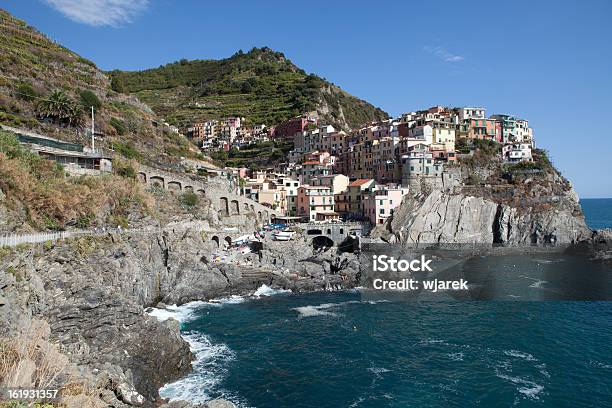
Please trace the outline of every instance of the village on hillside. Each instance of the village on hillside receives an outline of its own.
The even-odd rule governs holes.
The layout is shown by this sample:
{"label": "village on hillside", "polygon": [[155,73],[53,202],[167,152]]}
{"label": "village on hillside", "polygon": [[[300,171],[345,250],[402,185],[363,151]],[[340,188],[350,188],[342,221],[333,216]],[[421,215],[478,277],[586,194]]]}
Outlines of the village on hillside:
{"label": "village on hillside", "polygon": [[249,198],[284,214],[287,219],[304,220],[311,222],[331,222],[341,220],[369,221],[372,225],[383,224],[409,191],[420,191],[424,186],[448,190],[459,183],[456,162],[458,157],[469,155],[471,151],[463,149],[462,142],[469,140],[495,141],[501,145],[501,159],[506,163],[530,162],[535,144],[532,130],[526,120],[503,114],[487,116],[484,107],[451,108],[436,106],[426,110],[404,113],[401,117],[371,124],[348,133],[320,122],[316,114],[308,113],[272,127],[261,124],[254,126],[243,126],[244,118],[235,117],[220,121],[214,120],[192,124],[187,133],[206,153],[244,149],[251,145],[274,140],[283,140],[294,144],[284,163],[268,169],[254,170],[246,167],[225,169],[241,179],[241,193]]}

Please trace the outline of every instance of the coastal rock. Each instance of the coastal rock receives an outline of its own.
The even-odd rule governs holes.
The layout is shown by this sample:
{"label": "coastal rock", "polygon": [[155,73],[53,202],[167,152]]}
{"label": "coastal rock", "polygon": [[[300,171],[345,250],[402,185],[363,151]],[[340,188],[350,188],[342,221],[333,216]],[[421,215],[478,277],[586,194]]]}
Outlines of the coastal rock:
{"label": "coastal rock", "polygon": [[496,204],[479,197],[447,194],[435,189],[430,194],[410,197],[395,211],[390,226],[392,232],[401,243],[484,243],[493,242],[493,226],[497,209]]}
{"label": "coastal rock", "polygon": [[[11,335],[33,317],[47,321],[51,329],[51,340],[60,344],[61,349],[80,370],[100,399],[110,406],[153,405],[159,402],[158,388],[183,376],[190,370],[192,357],[189,346],[180,336],[179,323],[171,319],[161,322],[143,312],[147,308],[207,299],[233,294],[249,294],[262,285],[296,291],[351,288],[357,284],[359,261],[353,253],[338,253],[337,247],[317,252],[303,239],[287,242],[265,241],[263,250],[245,255],[236,263],[217,263],[212,260],[213,248],[211,235],[216,234],[205,221],[185,221],[172,224],[160,231],[124,233],[72,239],[50,245],[37,245],[12,251],[0,259],[0,335]],[[75,397],[73,402],[77,405],[80,397]]]}
{"label": "coastal rock", "polygon": [[563,245],[575,243],[590,237],[591,232],[586,225],[575,194],[572,190],[543,204],[539,202],[516,207],[484,198],[460,194],[451,194],[436,190],[430,193],[410,196],[406,197],[389,222],[382,228],[377,226],[372,236],[391,242],[395,239],[404,244],[501,244],[513,246],[528,245]]}
{"label": "coastal rock", "polygon": [[236,408],[235,404],[229,401],[221,399],[214,399],[216,400],[208,401],[205,405],[206,408]]}

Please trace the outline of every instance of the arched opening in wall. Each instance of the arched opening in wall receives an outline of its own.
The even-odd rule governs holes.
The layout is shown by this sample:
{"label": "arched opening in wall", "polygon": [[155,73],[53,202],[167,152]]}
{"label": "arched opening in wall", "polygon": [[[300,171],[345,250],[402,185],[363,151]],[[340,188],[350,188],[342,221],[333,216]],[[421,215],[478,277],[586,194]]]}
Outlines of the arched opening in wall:
{"label": "arched opening in wall", "polygon": [[253,204],[251,204],[250,207],[251,212],[254,214],[255,214],[255,209]]}
{"label": "arched opening in wall", "polygon": [[180,191],[181,189],[181,183],[176,181],[171,181],[167,183],[167,189],[171,191]]}
{"label": "arched opening in wall", "polygon": [[230,214],[235,215],[239,214],[239,204],[237,200],[233,200],[231,201],[230,210]]}
{"label": "arched opening in wall", "polygon": [[138,175],[138,181],[146,184],[147,180],[147,178],[146,173],[142,172],[139,172]]}
{"label": "arched opening in wall", "polygon": [[311,230],[307,230],[307,235],[321,235],[323,233],[322,230],[318,229],[309,229]]}
{"label": "arched opening in wall", "polygon": [[212,239],[213,243],[214,243],[216,248],[219,248],[220,244],[220,241],[218,236],[213,236]]}
{"label": "arched opening in wall", "polygon": [[341,227],[339,231],[341,236],[342,235],[344,234],[344,229],[342,228]]}
{"label": "arched opening in wall", "polygon": [[260,220],[261,220],[262,216],[262,215],[261,211],[258,211],[257,215],[257,219]]}
{"label": "arched opening in wall", "polygon": [[332,247],[334,243],[330,238],[322,235],[315,237],[312,242],[313,248],[316,250],[322,249],[325,250]]}
{"label": "arched opening in wall", "polygon": [[203,189],[198,189],[197,192],[198,195],[203,196],[205,195],[205,190]]}
{"label": "arched opening in wall", "polygon": [[228,201],[227,197],[221,197],[220,200],[219,209],[219,213],[223,216],[228,216],[229,214],[229,210]]}
{"label": "arched opening in wall", "polygon": [[228,247],[231,246],[232,242],[231,237],[227,236],[224,239],[225,242]]}
{"label": "arched opening in wall", "polygon": [[330,228],[328,228],[326,232],[327,235],[331,235],[332,232]]}
{"label": "arched opening in wall", "polygon": [[243,202],[243,208],[244,212],[248,212],[249,210],[249,204],[245,202],[244,204]]}
{"label": "arched opening in wall", "polygon": [[153,186],[160,188],[164,188],[165,187],[164,180],[162,177],[157,176],[153,176],[149,178],[149,183]]}
{"label": "arched opening in wall", "polygon": [[264,211],[264,221],[267,222],[269,221],[269,215],[268,211]]}
{"label": "arched opening in wall", "polygon": [[192,186],[186,186],[182,189],[186,192],[190,192],[193,193],[194,190]]}

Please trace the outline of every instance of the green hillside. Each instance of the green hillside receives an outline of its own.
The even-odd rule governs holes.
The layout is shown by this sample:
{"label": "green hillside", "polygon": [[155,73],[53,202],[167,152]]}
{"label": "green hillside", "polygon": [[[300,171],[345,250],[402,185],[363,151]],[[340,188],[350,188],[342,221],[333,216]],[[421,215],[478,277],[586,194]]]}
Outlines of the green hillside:
{"label": "green hillside", "polygon": [[100,133],[99,146],[110,148],[141,161],[166,164],[181,156],[195,157],[199,150],[184,137],[161,125],[158,116],[135,97],[113,91],[110,78],[93,63],[51,40],[30,26],[0,8],[0,123],[15,127],[27,129],[64,140],[88,144],[87,130],[90,125],[89,107],[96,106],[96,131]]}
{"label": "green hillside", "polygon": [[244,116],[250,124],[262,123],[274,125],[307,111],[317,111],[324,120],[345,129],[388,117],[387,113],[362,100],[355,97],[315,75],[306,73],[296,66],[281,53],[265,48],[255,48],[244,54],[241,50],[229,58],[220,60],[183,60],[148,70],[135,72],[113,71],[109,73],[115,90],[135,94],[158,114],[171,123],[181,126],[208,119],[219,119],[230,116]]}

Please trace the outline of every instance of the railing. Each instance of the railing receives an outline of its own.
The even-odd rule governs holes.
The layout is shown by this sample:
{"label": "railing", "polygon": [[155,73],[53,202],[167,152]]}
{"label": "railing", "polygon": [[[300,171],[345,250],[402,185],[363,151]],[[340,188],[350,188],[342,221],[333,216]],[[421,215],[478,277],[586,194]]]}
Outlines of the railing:
{"label": "railing", "polygon": [[76,230],[55,232],[24,234],[6,234],[0,235],[0,247],[14,247],[23,244],[32,244],[56,241],[74,237],[85,236],[104,235],[108,233],[145,233],[159,231],[161,229],[157,228],[125,229],[117,228],[98,228],[90,230]]}

